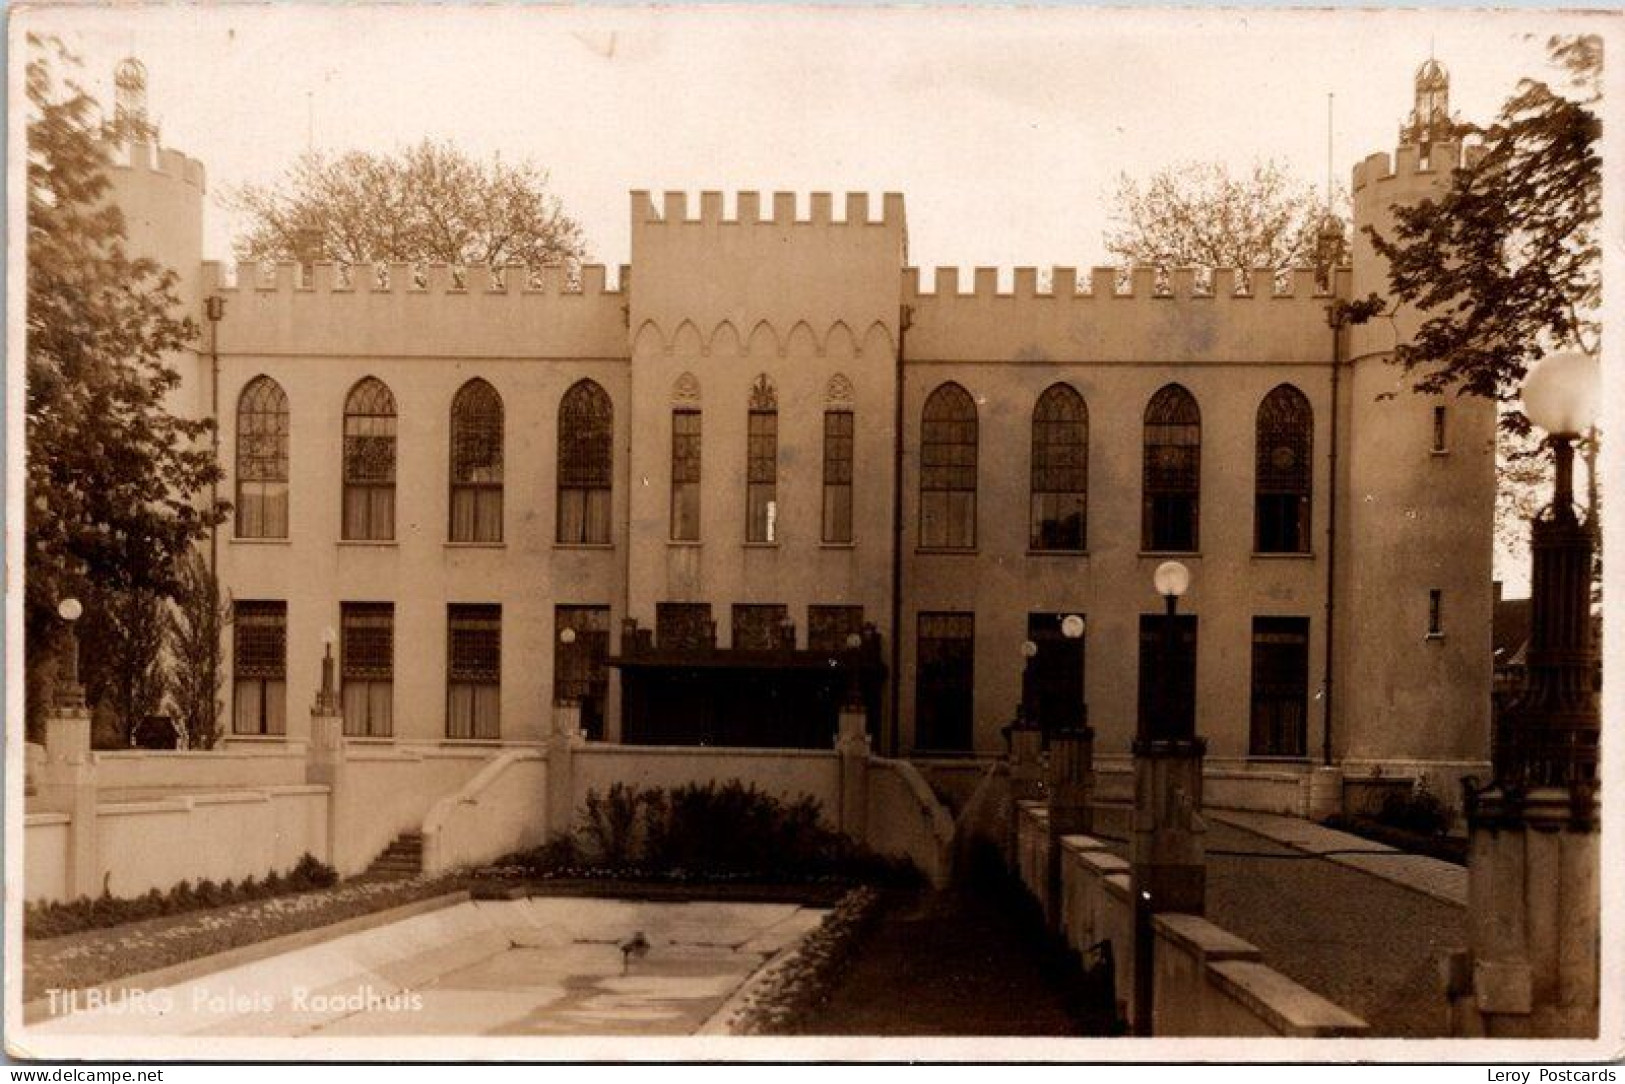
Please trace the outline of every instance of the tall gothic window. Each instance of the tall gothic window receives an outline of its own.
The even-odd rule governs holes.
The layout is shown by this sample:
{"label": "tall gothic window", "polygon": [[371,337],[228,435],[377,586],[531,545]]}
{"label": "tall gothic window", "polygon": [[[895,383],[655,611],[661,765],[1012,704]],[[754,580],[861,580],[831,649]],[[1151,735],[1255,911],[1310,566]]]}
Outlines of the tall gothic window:
{"label": "tall gothic window", "polygon": [[286,732],[286,652],[287,606],[286,601],[257,601],[239,600],[233,606],[233,733],[254,735],[280,735]]}
{"label": "tall gothic window", "polygon": [[1298,388],[1282,383],[1264,398],[1257,413],[1256,431],[1255,549],[1262,553],[1305,553],[1309,551],[1312,478],[1312,409],[1306,396]]}
{"label": "tall gothic window", "polygon": [[976,545],[976,507],[978,451],[978,422],[976,405],[966,389],[952,381],[939,386],[926,400],[922,413],[920,504],[920,544],[921,548],[968,549]]}
{"label": "tall gothic window", "polygon": [[853,410],[847,409],[827,409],[824,415],[823,542],[845,544],[853,541],[853,468],[855,424]]}
{"label": "tall gothic window", "polygon": [[611,540],[611,504],[613,461],[613,407],[609,396],[599,384],[587,378],[574,384],[562,398],[559,410],[558,464],[558,511],[557,542],[568,544],[608,544]]}
{"label": "tall gothic window", "polygon": [[501,606],[482,604],[450,604],[448,608],[448,684],[447,737],[452,738],[496,739],[500,735]]}
{"label": "tall gothic window", "polygon": [[341,693],[345,734],[352,736],[382,737],[392,735],[394,607],[392,603],[343,603],[341,607]]}
{"label": "tall gothic window", "polygon": [[1087,481],[1088,475],[1088,414],[1083,398],[1067,384],[1054,384],[1041,395],[1035,406],[1032,422],[1031,485],[1029,547],[1036,551],[1080,551],[1086,548]]}
{"label": "tall gothic window", "polygon": [[280,385],[269,377],[259,375],[245,387],[239,399],[237,416],[236,535],[240,538],[287,538],[289,531],[289,447],[290,417],[287,397]]}
{"label": "tall gothic window", "polygon": [[776,389],[764,373],[758,377],[750,392],[747,438],[747,543],[770,543],[778,540],[777,466],[778,462],[778,402]]}
{"label": "tall gothic window", "polygon": [[697,541],[700,537],[700,499],[702,441],[701,412],[697,407],[681,407],[672,411],[671,536],[674,541]]}
{"label": "tall gothic window", "polygon": [[504,407],[501,398],[492,386],[482,379],[474,379],[463,385],[454,398],[451,409],[451,452],[450,541],[499,543],[503,536]]}
{"label": "tall gothic window", "polygon": [[344,493],[342,537],[347,540],[392,540],[395,536],[397,425],[396,402],[389,388],[376,378],[368,377],[358,383],[350,392],[345,404],[343,466]]}
{"label": "tall gothic window", "polygon": [[1145,412],[1144,445],[1142,548],[1149,551],[1192,552],[1199,547],[1199,501],[1201,425],[1199,407],[1190,393],[1180,385],[1170,384],[1155,393]]}

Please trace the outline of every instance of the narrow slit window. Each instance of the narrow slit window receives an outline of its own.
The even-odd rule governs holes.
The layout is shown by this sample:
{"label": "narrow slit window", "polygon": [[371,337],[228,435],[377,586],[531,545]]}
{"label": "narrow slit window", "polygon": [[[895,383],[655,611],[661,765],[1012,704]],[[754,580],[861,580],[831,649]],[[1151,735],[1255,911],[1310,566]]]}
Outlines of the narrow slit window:
{"label": "narrow slit window", "polygon": [[1447,408],[1441,405],[1433,407],[1432,436],[1432,452],[1447,452]]}
{"label": "narrow slit window", "polygon": [[1442,589],[1431,589],[1429,593],[1428,636],[1436,638],[1443,636],[1442,619]]}

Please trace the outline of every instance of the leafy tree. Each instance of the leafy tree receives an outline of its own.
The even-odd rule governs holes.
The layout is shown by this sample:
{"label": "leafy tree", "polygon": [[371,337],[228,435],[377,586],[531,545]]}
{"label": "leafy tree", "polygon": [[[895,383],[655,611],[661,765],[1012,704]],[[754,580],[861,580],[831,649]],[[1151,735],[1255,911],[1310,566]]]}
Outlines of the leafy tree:
{"label": "leafy tree", "polygon": [[[1399,346],[1394,356],[1425,394],[1452,391],[1512,402],[1530,363],[1548,350],[1573,347],[1595,352],[1599,344],[1600,252],[1597,230],[1601,205],[1600,121],[1595,108],[1600,99],[1601,40],[1593,36],[1549,40],[1549,56],[1568,75],[1572,97],[1543,80],[1523,79],[1490,127],[1463,125],[1464,135],[1482,139],[1483,156],[1454,174],[1450,188],[1440,198],[1396,209],[1393,232],[1386,238],[1369,229],[1377,251],[1389,261],[1392,294],[1428,313],[1413,341]],[[1528,426],[1520,411],[1506,411],[1502,423],[1520,433]]]}
{"label": "leafy tree", "polygon": [[[148,720],[161,712],[167,689],[164,661],[166,600],[155,591],[145,587],[122,587],[108,590],[92,582],[85,593],[85,615],[79,624],[83,676],[87,700],[95,707],[95,744],[99,747],[126,747],[153,741],[146,732]],[[173,745],[171,741],[159,741],[159,745]]]}
{"label": "leafy tree", "polygon": [[[44,679],[61,634],[55,605],[68,594],[109,601],[124,592],[165,599],[177,589],[176,560],[223,517],[223,507],[197,499],[221,474],[204,438],[213,423],[176,417],[165,409],[165,397],[181,380],[167,359],[194,338],[196,327],[178,312],[174,273],[126,251],[123,213],[107,201],[107,148],[97,137],[94,101],[61,70],[78,63],[57,41],[30,36],[27,68],[27,186],[25,663],[29,677],[29,720],[37,722]],[[96,685],[106,659],[87,650],[83,668],[87,684]]]}
{"label": "leafy tree", "polygon": [[1105,237],[1106,250],[1129,265],[1258,268],[1306,267],[1315,265],[1317,235],[1326,217],[1325,197],[1272,161],[1255,163],[1245,175],[1233,175],[1223,163],[1185,164],[1160,170],[1143,184],[1122,174],[1110,206],[1115,227]]}
{"label": "leafy tree", "polygon": [[181,591],[166,616],[166,632],[170,658],[167,673],[168,690],[176,721],[188,749],[211,749],[220,736],[219,725],[224,702],[221,696],[223,673],[221,654],[222,637],[231,615],[230,596],[223,597],[219,584],[199,552],[193,551],[183,560],[181,568]]}
{"label": "leafy tree", "polygon": [[548,190],[548,173],[529,163],[478,162],[447,143],[425,141],[392,155],[355,151],[333,156],[313,151],[304,155],[274,184],[244,186],[228,196],[228,205],[248,217],[248,230],[234,242],[237,256],[242,261],[294,260],[300,256],[306,231],[320,239],[320,258],[351,265],[385,262],[434,262],[467,266],[524,265],[575,267],[584,256],[581,228]]}

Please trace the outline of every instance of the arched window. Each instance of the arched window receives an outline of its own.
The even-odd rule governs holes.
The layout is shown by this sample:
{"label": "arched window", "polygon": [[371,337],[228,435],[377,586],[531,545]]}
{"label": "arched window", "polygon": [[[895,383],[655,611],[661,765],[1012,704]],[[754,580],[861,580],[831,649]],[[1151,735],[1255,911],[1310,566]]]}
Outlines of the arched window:
{"label": "arched window", "polygon": [[1030,548],[1037,551],[1083,551],[1086,547],[1087,482],[1088,474],[1088,412],[1082,396],[1068,385],[1057,383],[1046,390],[1036,402],[1032,420],[1030,524]]}
{"label": "arched window", "polygon": [[289,531],[289,449],[290,417],[287,397],[278,383],[266,376],[258,376],[245,387],[239,398],[237,418],[236,487],[236,535],[240,538],[287,538]]}
{"label": "arched window", "polygon": [[702,447],[702,421],[699,383],[692,374],[686,372],[679,377],[673,391],[670,530],[672,540],[697,542],[700,538],[700,514]]}
{"label": "arched window", "polygon": [[777,541],[778,400],[775,386],[765,373],[757,378],[750,391],[747,434],[747,542],[768,543]]}
{"label": "arched window", "polygon": [[1193,552],[1199,547],[1200,459],[1201,428],[1199,407],[1190,393],[1180,385],[1170,384],[1156,392],[1145,412],[1144,447],[1142,546],[1146,551]]}
{"label": "arched window", "polygon": [[920,544],[921,548],[968,549],[976,545],[976,507],[978,440],[978,424],[976,404],[964,387],[952,382],[939,386],[926,401],[922,413],[920,502]]}
{"label": "arched window", "polygon": [[480,378],[465,383],[454,398],[451,409],[451,468],[450,541],[499,543],[503,536],[503,492],[504,414],[502,399],[491,385]]}
{"label": "arched window", "polygon": [[347,540],[392,540],[395,536],[396,447],[397,415],[395,399],[387,386],[375,378],[368,377],[356,384],[347,397],[344,418],[343,479],[344,487],[342,537]]}
{"label": "arched window", "polygon": [[1262,553],[1309,553],[1312,482],[1312,444],[1313,412],[1307,397],[1293,385],[1283,384],[1272,390],[1259,405],[1256,427],[1255,549]]}
{"label": "arched window", "polygon": [[584,379],[575,384],[564,394],[559,407],[557,541],[564,544],[608,544],[611,540],[611,504],[613,461],[613,407],[609,395],[594,380]]}
{"label": "arched window", "polygon": [[853,409],[854,390],[851,379],[838,372],[827,383],[824,425],[822,540],[830,544],[850,544],[853,540],[853,467],[855,447],[855,419]]}

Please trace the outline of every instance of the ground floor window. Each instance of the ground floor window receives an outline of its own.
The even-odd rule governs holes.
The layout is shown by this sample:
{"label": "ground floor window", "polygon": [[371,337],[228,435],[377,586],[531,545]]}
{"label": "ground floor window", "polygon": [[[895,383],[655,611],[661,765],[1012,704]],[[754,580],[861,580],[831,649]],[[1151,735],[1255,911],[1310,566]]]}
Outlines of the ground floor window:
{"label": "ground floor window", "polygon": [[711,609],[709,603],[687,603],[663,602],[656,605],[656,639],[658,647],[664,650],[698,650],[713,649],[716,645],[715,624],[711,617]]}
{"label": "ground floor window", "polygon": [[732,647],[736,650],[767,651],[780,649],[783,645],[784,629],[788,622],[788,607],[782,604],[735,604],[732,609]]}
{"label": "ground floor window", "polygon": [[1253,621],[1250,751],[1252,756],[1299,757],[1306,755],[1309,619],[1304,617],[1255,617]]}
{"label": "ground floor window", "polygon": [[500,735],[501,607],[497,605],[451,604],[448,608],[448,685],[447,736],[451,738],[496,739]]}
{"label": "ground floor window", "polygon": [[972,747],[974,679],[974,614],[959,612],[923,612],[918,616],[915,747],[930,751],[966,751]]}
{"label": "ground floor window", "polygon": [[1176,623],[1172,657],[1165,661],[1163,653],[1166,614],[1145,614],[1140,618],[1139,727],[1137,733],[1187,737],[1195,734],[1196,675],[1197,663],[1197,616],[1188,614],[1176,615],[1173,619]]}
{"label": "ground floor window", "polygon": [[576,703],[580,709],[581,727],[591,740],[602,740],[605,732],[604,723],[608,692],[608,670],[605,663],[609,653],[610,629],[610,610],[608,606],[559,605],[555,611],[554,703]]}
{"label": "ground floor window", "polygon": [[285,601],[259,601],[239,600],[233,606],[233,626],[234,630],[233,733],[249,735],[280,735],[286,732],[286,639],[287,607]]}
{"label": "ground floor window", "polygon": [[855,605],[809,605],[808,610],[808,650],[823,652],[835,652],[847,650],[847,636],[856,633],[861,635],[864,617],[863,607]]}
{"label": "ground floor window", "polygon": [[393,603],[344,603],[341,607],[341,699],[344,717],[344,733],[349,736],[384,737],[392,735],[393,652]]}
{"label": "ground floor window", "polygon": [[1063,624],[1070,612],[1046,612],[1028,614],[1027,638],[1038,648],[1027,675],[1030,685],[1028,707],[1034,712],[1035,720],[1046,733],[1081,727],[1084,722],[1084,680],[1085,642],[1081,633],[1075,638],[1066,637]]}

